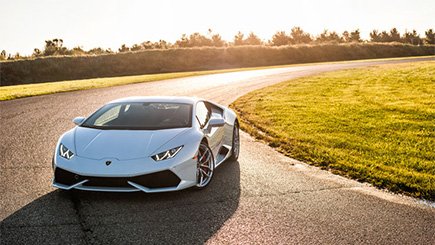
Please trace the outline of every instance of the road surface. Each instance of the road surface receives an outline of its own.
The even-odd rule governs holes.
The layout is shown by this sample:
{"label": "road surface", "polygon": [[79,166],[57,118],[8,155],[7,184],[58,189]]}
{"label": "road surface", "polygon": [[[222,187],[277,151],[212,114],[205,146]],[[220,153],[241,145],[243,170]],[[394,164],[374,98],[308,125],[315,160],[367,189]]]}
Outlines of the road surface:
{"label": "road surface", "polygon": [[147,194],[143,193],[109,193],[57,190],[51,186],[52,177],[51,160],[56,142],[62,133],[74,127],[72,119],[77,116],[86,116],[107,102],[121,97],[153,95],[179,95],[203,97],[226,106],[240,96],[250,91],[280,82],[307,75],[341,69],[406,61],[384,61],[318,65],[219,74],[47,95],[0,102],[1,147],[0,152],[1,176],[0,183],[1,209],[0,214],[1,244],[201,244],[257,243],[270,244],[316,243],[341,244],[369,243],[376,244],[435,244],[435,209],[414,199],[392,194],[374,187],[338,176],[284,156],[262,143],[255,140],[245,133],[241,132],[241,154],[238,162],[227,162],[219,167],[210,186],[202,191],[187,190],[174,193]]}

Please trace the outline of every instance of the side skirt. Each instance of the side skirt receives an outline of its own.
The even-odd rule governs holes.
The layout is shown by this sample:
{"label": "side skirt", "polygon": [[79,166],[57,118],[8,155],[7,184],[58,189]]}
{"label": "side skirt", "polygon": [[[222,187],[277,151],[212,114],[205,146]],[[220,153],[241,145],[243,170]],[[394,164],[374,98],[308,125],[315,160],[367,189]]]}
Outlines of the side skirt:
{"label": "side skirt", "polygon": [[231,151],[231,146],[225,145],[223,145],[220,149],[218,154],[216,158],[215,168],[217,167],[230,157]]}

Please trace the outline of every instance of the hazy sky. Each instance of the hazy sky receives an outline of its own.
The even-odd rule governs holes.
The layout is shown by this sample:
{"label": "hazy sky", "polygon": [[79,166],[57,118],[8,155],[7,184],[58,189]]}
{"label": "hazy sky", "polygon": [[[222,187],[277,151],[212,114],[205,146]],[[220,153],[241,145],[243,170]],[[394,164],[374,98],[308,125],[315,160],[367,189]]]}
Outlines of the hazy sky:
{"label": "hazy sky", "polygon": [[13,54],[18,53],[30,55],[34,48],[42,49],[46,40],[60,38],[64,40],[64,46],[70,48],[81,46],[86,50],[96,47],[117,49],[123,44],[130,45],[148,40],[155,41],[162,39],[173,43],[184,34],[200,33],[205,35],[209,29],[219,34],[227,41],[232,41],[237,32],[241,31],[246,35],[252,31],[264,40],[270,39],[275,32],[282,30],[288,33],[292,27],[299,26],[305,31],[315,35],[321,33],[324,29],[333,30],[341,33],[346,30],[360,29],[363,38],[368,39],[372,29],[387,30],[396,27],[402,35],[405,30],[416,29],[420,36],[425,37],[424,31],[435,27],[435,0],[305,0],[291,1],[265,0],[258,1],[218,0],[214,1],[200,0],[156,1],[140,0],[72,0],[68,1],[56,0],[0,0],[0,49]]}

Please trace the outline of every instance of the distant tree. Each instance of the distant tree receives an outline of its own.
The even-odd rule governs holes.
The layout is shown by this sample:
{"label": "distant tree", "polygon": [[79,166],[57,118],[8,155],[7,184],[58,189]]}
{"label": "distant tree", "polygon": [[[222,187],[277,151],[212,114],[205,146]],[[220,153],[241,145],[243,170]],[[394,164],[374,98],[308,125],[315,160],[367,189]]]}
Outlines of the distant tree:
{"label": "distant tree", "polygon": [[425,31],[426,38],[425,39],[425,43],[428,44],[435,44],[435,34],[433,29],[428,29],[430,30]]}
{"label": "distant tree", "polygon": [[[56,52],[57,46],[56,48],[57,44],[57,40],[59,39],[55,39],[51,40],[47,40],[45,41],[46,43],[44,50],[44,56],[48,56],[52,55]],[[56,45],[54,41],[56,40]]]}
{"label": "distant tree", "polygon": [[43,53],[43,56],[62,55],[64,55],[69,54],[68,49],[65,47],[63,47],[63,41],[62,39],[58,39],[56,38],[57,39],[48,40],[44,41],[46,42]]}
{"label": "distant tree", "polygon": [[380,33],[381,34],[376,35],[374,34],[377,34],[377,30],[372,32],[370,35],[371,36],[371,40],[374,41],[375,39],[379,42],[400,42],[401,40],[400,34],[396,28],[392,28],[389,33],[386,31],[385,30]]}
{"label": "distant tree", "polygon": [[152,42],[150,41],[145,41],[141,43],[142,48],[145,49],[153,49],[154,47]]}
{"label": "distant tree", "polygon": [[77,46],[75,47],[71,50],[71,53],[74,55],[82,55],[86,54],[86,50],[85,52],[82,47],[78,46]]}
{"label": "distant tree", "polygon": [[377,31],[379,30],[374,29],[376,30],[373,30],[370,34],[370,41],[373,42],[381,42],[382,40],[381,34]]}
{"label": "distant tree", "polygon": [[346,29],[342,34],[342,40],[345,42],[350,42],[350,35],[348,31]]}
{"label": "distant tree", "polygon": [[7,54],[5,50],[2,50],[1,54],[0,52],[0,60],[6,60]]}
{"label": "distant tree", "polygon": [[272,46],[277,46],[288,45],[291,40],[290,36],[289,36],[284,32],[286,31],[277,31],[273,36],[271,42]]}
{"label": "distant tree", "polygon": [[291,28],[291,30],[290,37],[293,44],[309,43],[313,40],[312,39],[310,34],[305,32],[298,26]]}
{"label": "distant tree", "polygon": [[362,42],[360,35],[360,33],[359,29],[357,29],[353,31],[350,34],[349,38],[349,42]]}
{"label": "distant tree", "polygon": [[421,39],[419,35],[416,30],[414,30],[411,32],[410,32],[406,30],[401,39],[402,42],[411,44],[416,45],[420,45],[421,43]]}
{"label": "distant tree", "polygon": [[166,49],[170,46],[169,45],[165,40],[159,40],[159,41],[154,43],[153,45],[154,49]]}
{"label": "distant tree", "polygon": [[341,36],[335,31],[331,31],[333,32],[330,32],[329,37],[330,42],[335,42],[339,43],[343,42],[343,40]]}
{"label": "distant tree", "polygon": [[142,49],[142,46],[137,44],[133,44],[131,48],[129,49],[132,51],[138,51]]}
{"label": "distant tree", "polygon": [[198,47],[209,46],[213,46],[213,41],[205,36],[200,34],[201,33],[196,32],[196,33],[191,34],[189,38],[189,47]]}
{"label": "distant tree", "polygon": [[380,38],[381,38],[380,42],[392,42],[392,39],[390,35],[385,30],[380,33]]}
{"label": "distant tree", "polygon": [[25,57],[21,56],[22,55],[18,52],[14,55],[13,59],[16,60],[22,59]]}
{"label": "distant tree", "polygon": [[89,54],[96,55],[108,53],[107,50],[102,49],[101,47],[97,47],[97,48],[90,49],[87,53]]}
{"label": "distant tree", "polygon": [[396,28],[392,28],[390,31],[390,36],[389,34],[391,42],[400,42],[401,38],[400,39],[400,34]]}
{"label": "distant tree", "polygon": [[237,46],[244,45],[244,34],[239,31],[235,37],[234,38],[234,46]]}
{"label": "distant tree", "polygon": [[223,47],[225,44],[225,42],[219,34],[213,34],[211,38],[212,40],[213,46],[216,47]]}
{"label": "distant tree", "polygon": [[126,44],[122,44],[121,48],[118,49],[118,51],[122,53],[122,52],[126,52],[130,51],[130,48],[125,45]]}
{"label": "distant tree", "polygon": [[[197,32],[190,35],[188,38],[186,34],[182,35],[181,39],[176,41],[175,43],[175,47],[196,47],[211,46],[220,45],[218,40],[221,40],[219,35],[215,36],[213,41],[213,35],[210,34],[211,30],[209,30],[209,34],[210,38],[201,34]],[[159,43],[154,43],[155,48],[168,48],[171,46],[166,41],[162,40],[161,39]]]}
{"label": "distant tree", "polygon": [[199,47],[203,45],[201,45],[202,39],[201,34],[197,32],[192,34],[189,37],[188,43],[188,47]]}
{"label": "distant tree", "polygon": [[33,53],[32,56],[35,57],[39,57],[43,56],[43,54],[41,50],[37,48],[35,48]]}
{"label": "distant tree", "polygon": [[329,35],[328,30],[325,29],[322,33],[317,36],[315,40],[317,42],[327,42],[329,41],[329,37],[328,39]]}
{"label": "distant tree", "polygon": [[163,49],[167,49],[171,47],[172,45],[172,44],[164,40],[159,40],[159,44]]}
{"label": "distant tree", "polygon": [[183,47],[181,48],[188,47],[189,43],[189,40],[186,34],[182,34],[182,36],[179,41],[178,39],[175,44],[178,47]]}
{"label": "distant tree", "polygon": [[259,45],[263,44],[263,43],[259,37],[252,32],[248,35],[248,37],[244,40],[244,44],[247,45]]}
{"label": "distant tree", "polygon": [[321,34],[316,37],[316,42],[323,43],[328,43],[326,42],[335,43],[339,43],[343,42],[343,40],[338,33],[334,31],[330,32],[329,31],[325,29]]}
{"label": "distant tree", "polygon": [[226,43],[219,34],[213,34],[213,31],[210,29],[208,29],[206,44],[208,44],[204,46],[208,46],[221,47],[225,45],[226,45]]}

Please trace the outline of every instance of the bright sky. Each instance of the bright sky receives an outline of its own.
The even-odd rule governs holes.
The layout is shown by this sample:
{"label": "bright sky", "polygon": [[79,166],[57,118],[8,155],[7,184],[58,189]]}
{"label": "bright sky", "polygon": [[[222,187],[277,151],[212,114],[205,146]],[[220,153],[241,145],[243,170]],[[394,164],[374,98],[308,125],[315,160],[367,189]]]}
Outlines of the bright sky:
{"label": "bright sky", "polygon": [[117,49],[123,44],[130,45],[149,40],[154,42],[162,39],[173,43],[183,35],[198,32],[205,35],[209,29],[219,34],[227,41],[232,41],[237,32],[241,31],[246,35],[252,31],[264,40],[270,39],[276,31],[285,30],[288,34],[292,27],[299,26],[305,31],[315,35],[319,34],[325,29],[341,32],[360,29],[363,38],[368,39],[371,31],[375,29],[388,31],[395,26],[402,35],[405,30],[416,29],[421,37],[425,36],[424,31],[435,27],[435,0],[299,0],[295,1],[263,0],[251,0],[247,1],[235,0],[170,0],[158,1],[136,0],[75,0],[71,1],[61,0],[0,0],[0,50],[5,50],[9,53],[31,54],[34,48],[43,49],[46,40],[60,38],[64,40],[64,46],[70,48],[81,46],[86,50],[97,47]]}

